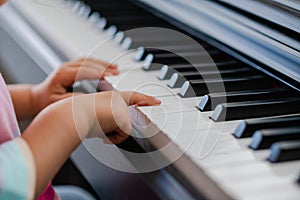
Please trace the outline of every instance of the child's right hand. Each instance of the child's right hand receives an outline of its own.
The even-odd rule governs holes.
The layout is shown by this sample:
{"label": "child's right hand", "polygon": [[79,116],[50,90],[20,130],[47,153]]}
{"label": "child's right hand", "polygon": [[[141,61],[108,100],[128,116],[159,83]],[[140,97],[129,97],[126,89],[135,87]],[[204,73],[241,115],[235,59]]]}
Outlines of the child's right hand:
{"label": "child's right hand", "polygon": [[78,109],[83,105],[85,106],[84,111],[88,113],[89,117],[84,117],[89,119],[89,131],[85,134],[86,133],[79,134],[83,137],[98,137],[102,138],[105,143],[109,143],[118,144],[124,141],[130,135],[131,131],[131,125],[128,110],[128,106],[134,105],[141,106],[148,106],[159,105],[161,102],[153,97],[136,92],[103,92],[94,94],[90,94],[77,97],[73,97],[73,109],[75,123],[77,130],[86,129],[83,127],[87,124],[82,124],[83,121],[85,121],[82,117],[83,112]]}
{"label": "child's right hand", "polygon": [[29,146],[35,161],[36,171],[36,197],[43,190],[69,156],[78,146],[85,137],[101,137],[105,143],[109,143],[118,144],[124,141],[129,135],[131,131],[131,125],[128,110],[128,106],[133,105],[139,105],[146,106],[159,105],[160,101],[152,97],[136,92],[100,92],[102,93],[88,94],[74,96],[52,104],[40,112],[21,136]]}

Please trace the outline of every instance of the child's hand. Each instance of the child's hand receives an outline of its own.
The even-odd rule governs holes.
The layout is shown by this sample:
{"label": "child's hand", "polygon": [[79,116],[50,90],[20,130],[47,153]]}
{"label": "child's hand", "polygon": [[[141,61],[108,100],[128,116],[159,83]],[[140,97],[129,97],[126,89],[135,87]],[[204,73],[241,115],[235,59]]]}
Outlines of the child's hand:
{"label": "child's hand", "polygon": [[[123,110],[123,113],[119,113],[117,109],[119,109],[113,105],[116,103],[112,103],[111,106],[113,111],[115,123],[114,125],[118,125],[114,131],[106,132],[106,137],[102,138],[104,143],[109,143],[118,144],[124,141],[131,133],[131,126],[130,119],[128,111],[128,108]],[[127,107],[132,105],[141,106],[151,106],[160,105],[160,100],[150,96],[136,92],[120,92],[119,95],[121,95],[127,106]],[[112,96],[113,96],[113,101],[111,102],[116,102],[115,91]]]}
{"label": "child's hand", "polygon": [[59,100],[69,97],[73,95],[73,93],[67,91],[72,86],[75,81],[79,81],[87,79],[104,79],[105,76],[110,75],[115,75],[119,74],[117,67],[117,65],[108,63],[100,60],[89,58],[81,58],[81,59],[64,63],[59,69],[55,71],[51,74],[41,83],[37,85],[32,88],[32,97],[33,103],[38,110],[39,111],[48,105]]}
{"label": "child's hand", "polygon": [[161,101],[151,96],[146,95],[138,92],[133,92],[127,91],[129,92],[120,92],[120,93],[127,105],[147,106],[151,106],[160,105]]}
{"label": "child's hand", "polygon": [[131,132],[131,125],[128,110],[128,105],[159,105],[160,101],[143,94],[133,92],[100,92],[102,93],[87,94],[76,96],[52,104],[42,111],[37,116],[28,127],[21,136],[29,146],[35,161],[36,175],[36,196],[43,190],[69,156],[78,146],[85,137],[101,137],[105,143],[111,143],[118,144],[122,142],[128,137]]}
{"label": "child's hand", "polygon": [[73,109],[75,124],[77,130],[84,130],[89,126],[89,130],[87,134],[80,134],[82,138],[89,137],[98,137],[102,138],[105,143],[112,143],[117,144],[122,142],[130,135],[131,131],[131,126],[130,119],[128,111],[128,106],[132,105],[143,106],[148,106],[159,105],[160,101],[154,98],[140,93],[134,92],[100,92],[102,93],[91,94],[78,96],[73,98]]}

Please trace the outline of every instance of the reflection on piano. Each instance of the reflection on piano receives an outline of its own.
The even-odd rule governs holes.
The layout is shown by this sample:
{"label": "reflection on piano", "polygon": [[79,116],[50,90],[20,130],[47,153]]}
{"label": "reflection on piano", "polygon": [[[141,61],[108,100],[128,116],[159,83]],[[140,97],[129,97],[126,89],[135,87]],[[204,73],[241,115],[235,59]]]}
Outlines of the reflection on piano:
{"label": "reflection on piano", "polygon": [[[94,56],[119,64],[121,72],[119,76],[106,78],[106,83],[84,82],[80,84],[86,92],[93,92],[99,89],[136,90],[155,96],[162,100],[162,105],[156,108],[137,108],[133,113],[133,123],[136,127],[134,140],[127,144],[119,145],[120,149],[131,149],[130,145],[139,145],[137,153],[159,152],[159,156],[149,156],[144,164],[158,166],[163,162],[168,164],[151,172],[141,170],[140,161],[127,157],[116,148],[106,146],[97,141],[87,141],[72,156],[72,160],[101,198],[113,199],[249,199],[298,199],[300,195],[300,92],[300,36],[300,4],[297,0],[274,1],[203,1],[191,0],[187,1],[173,0],[168,1],[86,0],[81,1],[45,0],[14,0],[1,11],[0,19],[2,27],[19,45],[28,50],[31,57],[47,74],[62,61],[82,56]],[[121,173],[111,169],[104,169],[94,158],[101,159],[111,153],[118,160],[142,174]],[[172,35],[161,34],[162,29],[148,28],[135,31],[129,30],[143,27],[160,27],[182,33],[201,45],[201,51],[197,45],[182,40]],[[152,126],[142,128],[138,126],[145,123]],[[205,58],[207,53],[214,62]],[[160,130],[150,136],[152,130]],[[170,149],[161,150],[170,144]],[[127,191],[117,188],[124,187]],[[187,60],[194,60],[192,64]]]}

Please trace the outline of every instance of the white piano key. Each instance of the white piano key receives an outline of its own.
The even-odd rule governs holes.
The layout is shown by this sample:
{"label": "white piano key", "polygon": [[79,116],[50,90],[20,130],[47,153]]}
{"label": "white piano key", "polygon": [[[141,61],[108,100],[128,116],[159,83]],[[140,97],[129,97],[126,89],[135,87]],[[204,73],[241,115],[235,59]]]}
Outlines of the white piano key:
{"label": "white piano key", "polygon": [[266,161],[266,158],[267,160],[269,153],[270,155],[270,151],[269,149],[263,150],[256,150],[256,151],[249,148],[253,153],[257,160]]}
{"label": "white piano key", "polygon": [[101,18],[100,19],[100,14],[98,12],[94,12],[89,16],[88,21],[94,26],[99,23]]}
{"label": "white piano key", "polygon": [[[140,63],[132,61],[131,60],[131,64],[135,64],[131,67],[132,68],[125,71],[123,71],[123,73],[118,76],[110,77],[108,77],[107,81],[114,84],[118,89],[123,86],[124,87],[128,86],[131,87],[131,85],[138,84],[142,84],[149,83],[147,84],[154,83],[166,83],[160,81],[155,77],[156,73],[154,72],[149,72],[145,73],[141,68],[141,67]],[[140,85],[135,85],[135,87],[138,87]],[[128,57],[124,57],[125,59]]]}
{"label": "white piano key", "polygon": [[106,31],[105,29],[105,34],[109,36],[109,38],[113,38],[117,31],[117,27],[114,25],[113,25],[109,26],[109,27]]}
{"label": "white piano key", "polygon": [[107,21],[105,17],[102,17],[97,25],[97,29],[98,28],[101,30],[103,30],[107,23]]}
{"label": "white piano key", "polygon": [[274,177],[272,173],[264,172],[266,173],[261,174],[261,176],[258,176],[259,174],[250,178],[242,180],[235,182],[231,182],[230,184],[226,184],[226,186],[230,186],[233,189],[238,190],[238,192],[243,193],[252,193],[260,193],[268,188],[275,188],[283,185],[282,179],[275,177]]}
{"label": "white piano key", "polygon": [[273,199],[280,200],[293,200],[297,199],[300,195],[300,191],[298,186],[292,183],[288,183],[284,185],[280,185],[279,187],[275,188],[267,189],[267,188],[264,190],[260,190],[254,194],[243,194],[241,199],[250,200],[256,199],[257,200],[275,200]]}
{"label": "white piano key", "polygon": [[152,84],[146,85],[142,87],[140,87],[134,90],[135,91],[139,92],[152,96],[157,97],[164,96],[173,95],[177,93],[176,90],[170,90],[165,88],[165,86],[160,83],[156,84]]}
{"label": "white piano key", "polygon": [[125,36],[124,32],[122,31],[118,31],[115,37],[114,36],[114,40],[117,44],[121,44],[121,43],[123,40]]}
{"label": "white piano key", "polygon": [[182,134],[194,132],[206,131],[209,127],[210,122],[206,120],[200,120],[200,118],[198,123],[196,120],[196,119],[189,123],[185,121],[180,120],[171,122],[169,121],[166,122],[164,126],[161,127],[161,130],[168,136],[172,138],[173,136],[179,133]]}
{"label": "white piano key", "polygon": [[[213,156],[220,154],[227,154],[234,153],[241,150],[240,146],[235,140],[231,139],[231,135],[227,135],[220,130],[216,130],[216,129],[210,127],[210,128],[211,129],[207,130],[207,134],[205,139],[203,143],[201,143],[201,150],[198,155],[197,154],[198,159],[202,159],[206,157]],[[226,138],[226,137],[230,138],[230,140],[225,140],[222,138]]]}
{"label": "white piano key", "polygon": [[149,72],[149,74],[145,74],[140,68],[136,68],[122,74],[118,76],[112,77],[107,77],[106,80],[107,80],[116,88],[121,91],[128,91],[128,90],[141,92],[149,95],[158,96],[165,96],[176,95],[177,91],[169,88],[165,85],[165,82],[161,81],[160,81],[154,76],[154,72]]}
{"label": "white piano key", "polygon": [[129,49],[132,43],[132,38],[129,37],[125,37],[122,43],[121,44],[122,49],[127,50]]}
{"label": "white piano key", "polygon": [[75,3],[70,6],[72,6],[72,10],[75,12],[76,12],[82,7],[83,3],[79,1],[75,2],[73,2]]}
{"label": "white piano key", "polygon": [[223,130],[221,131],[228,133],[233,133],[233,132],[237,126],[241,121],[242,120],[235,120],[235,121],[219,122],[215,122],[213,125],[213,127],[219,130]]}
{"label": "white piano key", "polygon": [[[87,19],[83,19],[67,7],[63,1],[57,1],[56,6],[52,6],[50,10],[47,6],[34,3],[34,1],[27,1],[13,0],[14,4],[18,7],[22,8],[21,10],[28,19],[37,29],[44,36],[64,53],[70,59],[78,58],[78,57],[92,54],[98,58],[101,58],[107,61],[114,60],[125,52],[115,43],[109,40],[109,36],[105,32],[101,32],[92,26],[92,25]],[[43,22],[47,21],[47,23]]]}
{"label": "white piano key", "polygon": [[85,5],[81,7],[80,7],[78,11],[79,16],[83,17],[83,18],[87,19],[91,11],[91,8],[89,6]]}
{"label": "white piano key", "polygon": [[215,167],[223,166],[227,166],[244,165],[250,162],[256,162],[256,160],[252,152],[245,150],[241,151],[238,151],[231,154],[228,154],[210,155],[206,157],[201,159],[197,158],[194,160],[198,163],[208,169],[211,169]]}
{"label": "white piano key", "polygon": [[192,107],[185,105],[182,104],[182,105],[175,103],[173,104],[168,104],[157,106],[149,106],[141,108],[145,113],[149,113],[149,115],[156,114],[173,113],[180,112],[195,111],[199,111],[194,107]]}
{"label": "white piano key", "polygon": [[160,100],[161,100],[162,104],[174,104],[174,103],[179,105],[183,105],[183,104],[187,106],[194,107],[196,107],[201,99],[203,97],[189,98],[183,98],[178,95],[173,95],[175,96],[171,95],[173,96],[162,96],[157,98]]}
{"label": "white piano key", "polygon": [[[168,130],[174,130],[174,127],[177,127],[182,125],[186,127],[187,128],[189,128],[188,124],[194,124],[193,128],[197,127],[197,128],[201,126],[205,129],[207,129],[207,125],[209,121],[209,119],[205,120],[204,121],[201,115],[200,115],[198,111],[177,112],[172,113],[168,112],[166,112],[158,114],[151,114],[151,110],[147,109],[145,110],[143,109],[147,107],[139,107],[138,109],[140,110],[141,115],[145,116],[144,119],[148,119],[149,120],[153,123],[158,125],[160,129],[165,131]],[[190,123],[187,123],[185,119],[190,117]],[[197,122],[201,120],[202,121],[201,125]],[[164,126],[160,125],[164,124]],[[147,114],[147,115],[144,114],[148,113]]]}
{"label": "white piano key", "polygon": [[262,162],[256,163],[258,162],[248,162],[248,164],[246,165],[236,165],[229,167],[225,167],[227,166],[215,168],[214,167],[213,174],[224,183],[229,182],[237,182],[244,181],[250,179],[251,179],[256,176],[257,177],[261,176],[263,177],[265,173],[271,173],[270,169]]}
{"label": "white piano key", "polygon": [[268,166],[271,170],[276,176],[285,178],[289,178],[292,180],[296,180],[299,172],[300,166],[300,161],[298,160],[294,160],[296,161],[292,161],[277,163],[267,163]]}
{"label": "white piano key", "polygon": [[[237,195],[238,199],[246,199],[246,197],[250,199],[257,199],[252,197],[257,197],[263,194],[270,197],[273,196],[273,199],[280,199],[273,193],[277,194],[276,193],[280,194],[281,193],[286,189],[293,187],[290,183],[290,182],[274,177],[272,174],[266,173],[261,177],[256,178],[256,176],[251,179],[247,179],[242,182],[231,182],[230,184],[226,184],[226,186],[222,185],[224,187],[228,190]],[[281,199],[283,199],[281,194]],[[276,192],[276,191],[280,191],[281,192]]]}

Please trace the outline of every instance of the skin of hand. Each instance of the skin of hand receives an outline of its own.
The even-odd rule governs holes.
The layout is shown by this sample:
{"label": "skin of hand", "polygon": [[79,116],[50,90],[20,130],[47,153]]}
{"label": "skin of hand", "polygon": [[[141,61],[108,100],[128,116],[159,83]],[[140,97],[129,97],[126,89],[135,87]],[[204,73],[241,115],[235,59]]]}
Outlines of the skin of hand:
{"label": "skin of hand", "polygon": [[125,140],[129,135],[131,131],[131,126],[128,111],[128,106],[132,105],[143,106],[148,106],[159,105],[160,101],[152,97],[135,92],[102,92],[91,94],[85,94],[62,100],[52,104],[38,114],[22,135],[22,137],[28,144],[34,156],[36,168],[36,189],[35,193],[37,197],[54,176],[65,161],[81,142],[85,137],[98,137],[102,138],[104,142],[118,144]]}
{"label": "skin of hand", "polygon": [[0,0],[0,6],[7,2],[7,0]]}
{"label": "skin of hand", "polygon": [[74,93],[68,92],[68,88],[72,86],[75,81],[80,81],[88,79],[104,79],[105,76],[112,75],[118,75],[119,73],[117,65],[108,63],[97,59],[87,58],[82,58],[77,60],[64,63],[62,66],[48,76],[42,83],[35,85],[9,85],[10,94],[11,94],[16,113],[18,119],[24,119],[29,118],[34,116],[43,109],[47,106],[52,103],[74,95]]}

